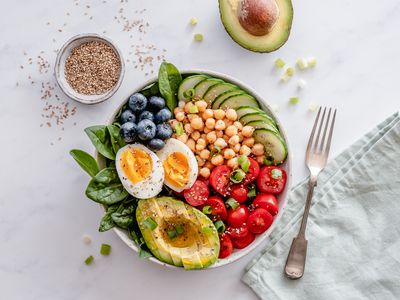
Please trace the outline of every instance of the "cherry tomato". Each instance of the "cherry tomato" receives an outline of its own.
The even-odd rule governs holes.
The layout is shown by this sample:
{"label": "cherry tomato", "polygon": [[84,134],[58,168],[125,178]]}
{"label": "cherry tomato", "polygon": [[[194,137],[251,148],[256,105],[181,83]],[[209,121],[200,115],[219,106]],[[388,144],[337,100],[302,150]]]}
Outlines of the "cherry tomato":
{"label": "cherry tomato", "polygon": [[248,193],[248,189],[246,186],[242,185],[234,185],[231,190],[230,197],[235,199],[236,201],[240,203],[244,203],[247,199]]}
{"label": "cherry tomato", "polygon": [[231,172],[231,168],[229,166],[223,165],[217,167],[213,169],[211,174],[210,177],[210,183],[214,190],[223,196],[225,196],[229,195],[230,187],[230,181],[229,177]]}
{"label": "cherry tomato", "polygon": [[225,232],[233,239],[242,238],[249,234],[249,232],[248,228],[246,224],[241,225],[243,226],[237,227],[228,227]]}
{"label": "cherry tomato", "polygon": [[260,234],[267,230],[271,225],[273,221],[273,218],[271,214],[266,210],[262,208],[258,208],[251,212],[247,220],[247,224],[249,231],[256,234]]}
{"label": "cherry tomato", "polygon": [[286,183],[287,177],[285,170],[278,167],[272,166],[264,166],[261,170],[259,175],[257,179],[257,185],[260,191],[266,193],[277,194],[281,193],[284,188]]}
{"label": "cherry tomato", "polygon": [[198,206],[203,204],[207,201],[209,194],[209,189],[205,182],[201,180],[196,180],[192,187],[188,189],[184,190],[184,197],[187,202],[191,205],[194,206]]}
{"label": "cherry tomato", "polygon": [[233,249],[233,245],[231,240],[228,235],[224,234],[223,233],[220,237],[220,247],[219,258],[223,258],[227,257],[232,253]]}
{"label": "cherry tomato", "polygon": [[246,247],[254,241],[255,237],[255,235],[251,233],[249,233],[249,234],[242,238],[234,239],[232,239],[233,246],[238,249],[242,249]]}
{"label": "cherry tomato", "polygon": [[276,198],[273,194],[259,193],[255,198],[252,204],[253,208],[263,208],[267,210],[272,216],[274,216],[278,213],[279,207],[279,206],[278,202]]}
{"label": "cherry tomato", "polygon": [[254,181],[258,176],[260,171],[260,167],[258,163],[253,159],[249,157],[248,157],[250,164],[248,171],[245,178],[244,177],[243,184],[245,184],[246,185]]}
{"label": "cherry tomato", "polygon": [[210,206],[212,209],[211,215],[207,215],[214,221],[220,220],[225,221],[227,217],[227,210],[223,201],[219,196],[212,196],[208,198],[208,200],[201,206],[201,210],[202,210],[204,206]]}
{"label": "cherry tomato", "polygon": [[247,219],[249,215],[249,211],[247,206],[242,204],[238,206],[235,210],[231,209],[228,210],[228,214],[227,221],[228,225],[232,226],[233,227],[239,227],[246,223]]}

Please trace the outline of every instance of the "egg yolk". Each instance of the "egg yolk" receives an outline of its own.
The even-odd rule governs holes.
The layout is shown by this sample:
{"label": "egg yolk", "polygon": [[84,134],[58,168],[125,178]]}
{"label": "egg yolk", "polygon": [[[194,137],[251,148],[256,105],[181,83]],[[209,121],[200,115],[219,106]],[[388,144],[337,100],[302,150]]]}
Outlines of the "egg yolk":
{"label": "egg yolk", "polygon": [[174,152],[165,159],[163,163],[165,174],[165,176],[171,184],[177,187],[181,188],[185,187],[188,182],[189,178],[189,165],[187,157],[182,153],[178,152]]}
{"label": "egg yolk", "polygon": [[148,177],[153,167],[152,162],[151,156],[143,150],[137,149],[128,149],[121,154],[120,163],[125,175],[132,183],[136,184],[142,181]]}

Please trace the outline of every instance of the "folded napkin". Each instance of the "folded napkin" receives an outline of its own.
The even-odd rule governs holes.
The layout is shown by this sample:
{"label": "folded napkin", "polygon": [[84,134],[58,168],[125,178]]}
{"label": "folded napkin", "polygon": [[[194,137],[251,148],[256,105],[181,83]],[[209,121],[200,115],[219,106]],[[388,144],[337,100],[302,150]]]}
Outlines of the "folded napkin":
{"label": "folded napkin", "polygon": [[283,215],[270,237],[265,251],[250,263],[242,279],[261,299],[336,299],[400,299],[400,116],[397,112],[375,128],[329,163],[318,179],[318,185],[315,189],[306,232],[308,243],[307,259],[304,277],[298,280],[291,280],[286,278],[283,270],[291,243],[299,229],[307,191],[307,179],[294,187],[290,195]]}

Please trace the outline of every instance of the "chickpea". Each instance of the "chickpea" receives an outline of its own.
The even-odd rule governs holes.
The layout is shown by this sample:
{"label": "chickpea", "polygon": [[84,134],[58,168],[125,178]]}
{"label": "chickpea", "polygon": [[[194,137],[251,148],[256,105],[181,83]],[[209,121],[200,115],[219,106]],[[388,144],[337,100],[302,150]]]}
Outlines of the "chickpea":
{"label": "chickpea", "polygon": [[233,157],[235,158],[232,158],[227,161],[227,165],[231,168],[234,169],[238,168],[239,164],[238,163],[237,157]]}
{"label": "chickpea", "polygon": [[187,118],[190,123],[194,118],[198,118],[200,117],[196,114],[187,114]]}
{"label": "chickpea", "polygon": [[190,124],[188,123],[189,124],[185,124],[184,127],[185,132],[189,135],[193,133],[194,131]]}
{"label": "chickpea", "polygon": [[254,145],[252,149],[252,153],[256,156],[259,156],[264,154],[264,146],[262,144],[258,143]]}
{"label": "chickpea", "polygon": [[198,161],[198,166],[201,167],[205,165],[205,160],[196,155],[197,163]]}
{"label": "chickpea", "polygon": [[238,121],[236,121],[232,124],[236,127],[237,127],[238,130],[242,130],[243,129],[243,125]]}
{"label": "chickpea", "polygon": [[191,102],[187,102],[185,105],[184,110],[186,113],[190,113],[191,107],[196,106]]}
{"label": "chickpea", "polygon": [[233,149],[235,153],[238,153],[239,152],[241,148],[241,144],[239,143],[235,145],[231,148]]}
{"label": "chickpea", "polygon": [[176,120],[180,122],[181,122],[183,121],[185,117],[185,113],[182,111],[181,111],[175,114],[175,116]]}
{"label": "chickpea", "polygon": [[200,112],[204,112],[206,110],[207,106],[207,102],[203,100],[199,100],[201,101],[197,101],[195,104],[197,107],[199,111]]}
{"label": "chickpea", "polygon": [[206,167],[210,170],[211,170],[215,167],[214,166],[211,162],[212,161],[206,161],[205,166]]}
{"label": "chickpea", "polygon": [[251,137],[254,131],[254,127],[250,126],[244,126],[242,130],[242,133],[244,137]]}
{"label": "chickpea", "polygon": [[196,130],[202,130],[204,129],[204,125],[203,120],[199,117],[192,119],[192,121],[190,123],[192,128]]}
{"label": "chickpea", "polygon": [[177,107],[174,109],[174,113],[175,117],[179,112],[184,112],[184,109],[180,108],[181,107]]}
{"label": "chickpea", "polygon": [[264,163],[264,159],[267,157],[264,155],[259,155],[261,156],[256,156],[256,160],[258,164],[263,165]]}
{"label": "chickpea", "polygon": [[227,127],[225,131],[225,134],[230,137],[235,136],[233,135],[237,135],[238,131],[236,127],[233,125],[231,125]]}
{"label": "chickpea", "polygon": [[238,134],[239,138],[239,142],[241,143],[243,141],[244,137],[242,133],[241,132]]}
{"label": "chickpea", "polygon": [[208,118],[205,123],[207,128],[212,129],[210,130],[214,129],[214,128],[216,124],[216,123],[215,119],[211,118]]}
{"label": "chickpea", "polygon": [[216,133],[217,138],[222,138],[224,134],[223,131],[219,130],[217,130]]}
{"label": "chickpea", "polygon": [[178,107],[182,109],[184,109],[186,102],[184,101],[179,101],[178,103]]}
{"label": "chickpea", "polygon": [[233,135],[229,140],[229,142],[228,140],[229,145],[233,146],[239,143],[239,136],[237,135]]}
{"label": "chickpea", "polygon": [[244,145],[242,145],[239,152],[242,156],[243,155],[249,156],[251,154],[251,150],[248,146]]}
{"label": "chickpea", "polygon": [[220,148],[221,149],[225,148],[227,145],[227,144],[223,138],[217,138],[217,139],[214,144],[214,146],[216,146]]}
{"label": "chickpea", "polygon": [[200,133],[199,131],[195,131],[191,134],[191,138],[195,141],[197,141],[200,137]]}
{"label": "chickpea", "polygon": [[214,117],[214,113],[212,109],[207,109],[203,112],[202,116],[203,120],[207,120],[208,118],[212,118]]}
{"label": "chickpea", "polygon": [[197,141],[197,144],[200,145],[204,146],[205,147],[206,146],[206,142],[205,139],[201,138],[200,137]]}
{"label": "chickpea", "polygon": [[204,167],[200,169],[199,173],[203,178],[207,179],[210,175],[210,173],[211,173],[209,168],[205,167]]}
{"label": "chickpea", "polygon": [[215,131],[213,131],[209,132],[206,136],[206,140],[210,143],[214,143],[216,141],[217,137]]}
{"label": "chickpea", "polygon": [[195,148],[197,152],[201,153],[199,152],[205,149],[205,146],[200,144],[196,144]]}
{"label": "chickpea", "polygon": [[225,115],[225,111],[221,109],[216,109],[218,110],[214,110],[214,115],[217,120],[221,120],[224,119]]}
{"label": "chickpea", "polygon": [[225,149],[223,155],[224,153],[224,158],[228,160],[234,157],[235,157],[236,154],[235,153],[233,149],[227,148],[229,149]]}
{"label": "chickpea", "polygon": [[229,139],[229,137],[228,136],[224,134],[222,138],[228,143]]}
{"label": "chickpea", "polygon": [[223,119],[223,120],[227,128],[228,127],[230,126],[233,125],[234,122],[226,118]]}
{"label": "chickpea", "polygon": [[206,149],[203,150],[202,149],[199,155],[201,158],[206,160],[210,158],[210,151]]}
{"label": "chickpea", "polygon": [[206,136],[208,136],[204,133],[203,133],[199,136],[203,139],[206,140]]}
{"label": "chickpea", "polygon": [[223,155],[219,154],[211,158],[211,163],[216,166],[218,166],[223,165],[224,161]]}
{"label": "chickpea", "polygon": [[244,138],[242,144],[247,146],[250,147],[250,148],[254,146],[255,141],[253,137],[248,137],[250,138]]}
{"label": "chickpea", "polygon": [[215,129],[218,130],[224,130],[226,127],[226,125],[223,120],[218,120],[215,124]]}
{"label": "chickpea", "polygon": [[185,133],[177,137],[178,140],[186,144],[186,143],[188,140],[188,135]]}
{"label": "chickpea", "polygon": [[235,110],[233,109],[228,109],[226,112],[226,116],[229,120],[234,121],[238,120],[237,119],[237,114]]}
{"label": "chickpea", "polygon": [[191,138],[189,138],[186,143],[186,144],[190,149],[190,150],[194,152],[195,150],[196,142]]}
{"label": "chickpea", "polygon": [[207,134],[212,131],[213,131],[213,130],[206,127],[204,129],[204,133]]}
{"label": "chickpea", "polygon": [[174,127],[179,123],[176,119],[172,119],[168,121],[168,122],[172,129],[176,128]]}

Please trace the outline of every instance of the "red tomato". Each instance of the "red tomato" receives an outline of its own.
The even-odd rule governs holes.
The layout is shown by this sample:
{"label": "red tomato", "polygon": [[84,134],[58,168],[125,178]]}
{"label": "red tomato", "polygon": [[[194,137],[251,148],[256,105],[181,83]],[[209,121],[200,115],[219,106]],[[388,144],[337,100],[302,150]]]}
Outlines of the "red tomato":
{"label": "red tomato", "polygon": [[238,249],[242,249],[246,247],[254,241],[255,237],[255,235],[251,233],[249,233],[249,234],[242,238],[234,239],[232,239],[233,246]]}
{"label": "red tomato", "polygon": [[248,171],[245,178],[244,177],[243,184],[245,184],[246,185],[252,182],[256,179],[259,174],[260,170],[260,167],[258,163],[253,159],[249,157],[248,157],[250,164]]}
{"label": "red tomato", "polygon": [[223,233],[220,237],[220,247],[219,258],[223,258],[227,257],[232,253],[233,249],[233,245],[231,240],[228,235],[224,234]]}
{"label": "red tomato", "polygon": [[259,176],[257,180],[257,185],[260,191],[266,193],[277,194],[281,193],[286,184],[287,176],[285,170],[278,167],[272,166],[264,166],[261,170]]}
{"label": "red tomato", "polygon": [[188,189],[184,190],[184,195],[185,199],[190,205],[194,206],[198,206],[203,204],[207,201],[209,194],[209,190],[207,185],[204,181],[200,180],[196,180],[192,187]]}
{"label": "red tomato", "polygon": [[215,191],[224,196],[225,196],[229,195],[230,185],[230,181],[229,177],[231,172],[231,168],[229,166],[223,165],[224,166],[219,166],[213,169],[211,174],[210,177],[210,183],[212,187],[213,187]]}
{"label": "red tomato", "polygon": [[231,190],[230,197],[234,198],[237,202],[242,203],[244,203],[247,199],[248,192],[248,188],[246,186],[242,185],[234,185]]}
{"label": "red tomato", "polygon": [[273,221],[273,218],[271,214],[266,210],[262,208],[258,208],[251,212],[250,214],[247,221],[247,225],[249,229],[249,231],[256,234],[260,234],[267,230],[271,225]]}
{"label": "red tomato", "polygon": [[242,204],[238,206],[235,210],[231,209],[228,210],[228,214],[227,221],[228,225],[232,226],[233,227],[239,227],[246,223],[249,213],[248,207],[247,206]]}
{"label": "red tomato", "polygon": [[246,224],[243,225],[239,227],[228,227],[225,232],[233,239],[242,238],[249,234],[249,232],[248,228]]}
{"label": "red tomato", "polygon": [[227,216],[227,210],[223,201],[219,196],[212,196],[208,198],[208,200],[202,205],[201,210],[205,206],[210,206],[212,209],[211,215],[209,215],[213,221],[222,220],[222,221],[226,220]]}
{"label": "red tomato", "polygon": [[259,193],[255,198],[252,204],[253,208],[263,208],[267,210],[272,216],[274,216],[278,213],[279,207],[279,206],[278,202],[276,198],[273,194]]}

